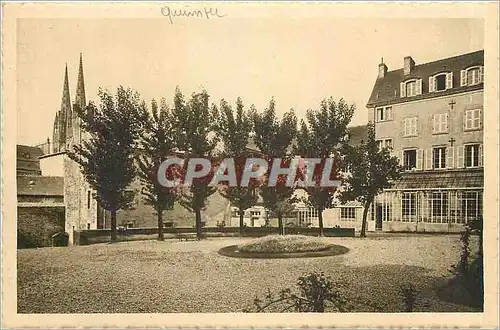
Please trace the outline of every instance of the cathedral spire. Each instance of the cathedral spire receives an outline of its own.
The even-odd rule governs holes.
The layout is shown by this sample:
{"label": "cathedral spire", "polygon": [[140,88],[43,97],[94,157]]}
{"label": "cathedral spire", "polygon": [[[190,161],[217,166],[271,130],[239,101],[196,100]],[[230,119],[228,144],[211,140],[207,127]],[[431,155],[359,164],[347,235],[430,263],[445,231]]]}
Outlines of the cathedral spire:
{"label": "cathedral spire", "polygon": [[69,88],[68,69],[66,63],[65,70],[65,75],[64,79],[63,92],[61,104],[61,112],[59,116],[61,131],[59,132],[61,137],[60,144],[61,146],[65,146],[69,141],[71,137],[71,132],[70,128],[72,115],[70,93]]}
{"label": "cathedral spire", "polygon": [[85,89],[84,82],[83,66],[82,53],[80,53],[80,57],[79,68],[77,86],[75,101],[75,104],[79,106],[81,108],[79,109],[84,109],[86,105]]}
{"label": "cathedral spire", "polygon": [[71,103],[69,85],[68,72],[67,63],[65,67],[65,72],[63,88],[62,100],[61,105],[61,109],[63,113],[63,114],[68,115],[68,111],[71,111]]}

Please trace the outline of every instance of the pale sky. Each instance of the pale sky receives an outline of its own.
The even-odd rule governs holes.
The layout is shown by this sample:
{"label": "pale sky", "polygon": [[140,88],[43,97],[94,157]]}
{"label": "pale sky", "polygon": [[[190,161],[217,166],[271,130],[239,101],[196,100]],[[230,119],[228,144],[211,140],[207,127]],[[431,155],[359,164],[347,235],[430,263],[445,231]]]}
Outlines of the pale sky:
{"label": "pale sky", "polygon": [[138,91],[148,103],[154,98],[166,97],[168,104],[172,101],[174,90],[177,85],[188,95],[203,87],[210,93],[212,102],[218,103],[222,97],[232,103],[241,95],[245,105],[255,104],[259,111],[266,107],[271,97],[275,98],[279,114],[293,108],[301,119],[308,108],[317,108],[321,99],[332,96],[336,99],[343,98],[357,107],[352,125],[364,124],[367,120],[366,103],[373,87],[381,57],[391,71],[403,67],[403,57],[410,55],[419,64],[484,48],[484,22],[479,19],[410,19],[311,18],[296,19],[292,17],[247,19],[233,19],[229,16],[223,19],[200,22],[178,20],[173,24],[164,19],[18,19],[17,78],[18,144],[36,145],[52,137],[52,127],[55,114],[60,107],[65,63],[68,64],[71,101],[75,98],[79,54],[83,52],[83,60],[87,101],[92,100],[98,104],[97,93],[99,87],[115,90],[118,85],[129,86]]}

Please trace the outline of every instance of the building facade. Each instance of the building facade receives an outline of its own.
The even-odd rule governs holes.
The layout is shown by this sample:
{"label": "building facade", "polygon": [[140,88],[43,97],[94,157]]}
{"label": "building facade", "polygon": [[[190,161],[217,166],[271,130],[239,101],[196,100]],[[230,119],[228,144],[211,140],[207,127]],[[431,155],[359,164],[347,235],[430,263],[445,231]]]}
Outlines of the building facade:
{"label": "building facade", "polygon": [[483,123],[484,113],[483,104],[484,50],[417,65],[411,57],[404,58],[403,68],[390,72],[384,63],[380,64],[377,79],[367,105],[370,120],[375,123],[376,138],[380,148],[388,147],[398,157],[405,171],[400,179],[376,198],[370,219],[375,222],[375,229],[386,231],[460,231],[468,221],[482,217],[483,173]]}

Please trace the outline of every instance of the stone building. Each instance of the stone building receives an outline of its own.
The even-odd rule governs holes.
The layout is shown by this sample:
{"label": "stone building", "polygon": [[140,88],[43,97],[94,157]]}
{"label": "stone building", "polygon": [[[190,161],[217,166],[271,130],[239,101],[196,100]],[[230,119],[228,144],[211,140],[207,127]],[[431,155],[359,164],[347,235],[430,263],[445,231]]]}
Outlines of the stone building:
{"label": "stone building", "polygon": [[40,148],[20,145],[17,145],[17,154],[16,168],[17,176],[17,228],[18,248],[37,247],[47,246],[51,245],[51,235],[64,230],[63,177],[42,176],[43,173],[41,169],[39,157],[43,157],[43,152]]}
{"label": "stone building", "polygon": [[386,231],[459,231],[467,221],[481,217],[483,208],[483,102],[484,50],[417,65],[411,56],[404,57],[403,68],[389,71],[385,63],[379,64],[378,76],[367,105],[370,120],[375,123],[376,138],[380,148],[387,147],[398,157],[405,171],[401,179],[377,197],[371,216],[376,229]]}
{"label": "stone building", "polygon": [[97,203],[92,196],[92,190],[84,178],[77,163],[73,161],[68,157],[67,152],[74,144],[79,144],[86,138],[81,128],[81,124],[76,112],[77,107],[84,108],[86,104],[83,64],[82,55],[80,53],[80,58],[76,92],[73,104],[71,102],[68,70],[66,65],[64,75],[61,108],[56,112],[54,120],[52,144],[48,146],[49,153],[40,157],[40,165],[43,175],[59,177],[63,178],[63,186],[65,221],[64,229],[69,235],[69,241],[72,242],[73,238],[73,232],[77,230],[98,228],[98,214],[99,212]]}

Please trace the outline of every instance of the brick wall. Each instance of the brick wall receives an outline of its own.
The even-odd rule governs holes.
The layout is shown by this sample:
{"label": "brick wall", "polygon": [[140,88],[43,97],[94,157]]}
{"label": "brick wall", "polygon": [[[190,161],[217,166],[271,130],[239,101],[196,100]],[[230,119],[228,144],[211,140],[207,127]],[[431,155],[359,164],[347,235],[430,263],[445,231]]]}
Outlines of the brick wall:
{"label": "brick wall", "polygon": [[17,234],[18,248],[27,248],[51,246],[51,236],[55,233],[64,231],[64,215],[65,217],[64,207],[17,207]]}

